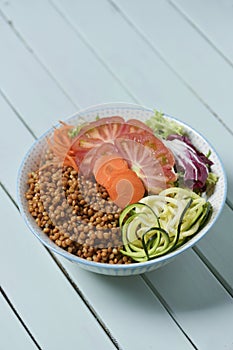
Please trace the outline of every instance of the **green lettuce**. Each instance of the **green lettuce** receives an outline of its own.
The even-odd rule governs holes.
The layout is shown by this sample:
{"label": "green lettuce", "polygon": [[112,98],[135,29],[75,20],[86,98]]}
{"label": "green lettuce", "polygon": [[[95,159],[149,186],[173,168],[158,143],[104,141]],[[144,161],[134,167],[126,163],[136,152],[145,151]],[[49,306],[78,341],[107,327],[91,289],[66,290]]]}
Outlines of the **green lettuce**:
{"label": "green lettuce", "polygon": [[155,109],[155,114],[151,118],[146,121],[146,124],[154,131],[155,135],[156,135],[165,139],[167,139],[168,136],[172,134],[184,135],[185,133],[183,126],[180,125],[176,122],[172,120],[168,120],[164,115],[164,114],[156,110]]}

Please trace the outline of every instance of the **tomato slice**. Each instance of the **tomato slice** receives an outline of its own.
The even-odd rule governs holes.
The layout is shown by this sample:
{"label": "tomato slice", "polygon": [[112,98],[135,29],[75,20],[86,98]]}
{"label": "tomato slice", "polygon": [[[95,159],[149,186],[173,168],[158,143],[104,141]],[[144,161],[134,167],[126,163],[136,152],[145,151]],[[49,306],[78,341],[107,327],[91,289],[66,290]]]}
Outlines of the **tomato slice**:
{"label": "tomato slice", "polygon": [[133,140],[128,139],[118,138],[115,142],[116,147],[123,158],[128,162],[129,166],[137,175],[141,179],[145,186],[149,194],[153,193],[154,194],[158,193],[163,189],[167,188],[167,179],[165,175],[162,167],[159,161],[153,154],[152,150],[144,145]]}
{"label": "tomato slice", "polygon": [[125,123],[124,118],[117,116],[102,118],[96,121],[90,123],[82,128],[73,143],[72,148],[75,152],[79,153],[85,149],[87,151],[91,149],[100,145],[105,142],[110,143],[114,143],[114,139],[121,137],[126,134],[134,133],[138,134],[142,133],[146,131],[152,133],[151,129],[142,122],[135,119],[132,119]]}
{"label": "tomato slice", "polygon": [[89,123],[82,128],[81,129],[78,135],[76,140],[78,141],[79,139],[88,138],[98,139],[106,141],[118,136],[121,129],[124,124],[125,123],[123,118],[119,116],[114,116],[112,117],[105,117]]}
{"label": "tomato slice", "polygon": [[[133,133],[125,134],[123,138],[131,140],[142,145],[151,149],[152,154],[159,162],[167,179],[167,182],[173,182],[176,180],[176,176],[173,170],[173,167],[175,163],[175,160],[173,154],[164,144],[161,140],[151,133],[145,130],[143,132],[139,134],[137,133]],[[132,152],[133,154],[133,149]]]}
{"label": "tomato slice", "polygon": [[175,162],[173,155],[160,140],[153,135],[146,133],[138,135],[134,134],[124,135],[124,138],[119,138],[115,140],[115,144],[122,157],[127,160],[131,169],[135,171],[142,180],[150,193],[157,193],[168,186],[168,184],[173,182],[176,180],[176,176],[173,170],[173,166]]}
{"label": "tomato slice", "polygon": [[140,176],[147,184],[147,188],[151,188],[153,193],[157,187],[165,188],[164,183],[174,182],[177,179],[173,169],[175,162],[172,152],[166,148],[162,141],[155,137],[152,131],[147,125],[140,121],[135,119],[131,119],[125,122],[123,118],[119,116],[113,116],[99,119],[90,123],[82,128],[73,143],[71,149],[76,156],[76,161],[82,173],[88,175],[93,171],[93,164],[104,155],[119,153],[127,160]]}
{"label": "tomato slice", "polygon": [[125,123],[123,118],[118,116],[114,116],[112,117],[102,118],[96,121],[90,123],[82,128],[72,144],[72,149],[78,157],[82,160],[86,153],[93,148],[100,146],[104,143],[114,143],[115,138],[119,137],[125,133]]}
{"label": "tomato slice", "polygon": [[109,143],[102,143],[96,147],[92,148],[87,152],[85,154],[84,153],[82,158],[80,158],[80,154],[76,155],[76,161],[78,165],[80,173],[85,176],[89,176],[90,174],[94,172],[94,168],[97,169],[97,165],[101,166],[101,160],[103,160],[107,158],[105,157],[119,158],[120,156],[117,149],[113,144]]}

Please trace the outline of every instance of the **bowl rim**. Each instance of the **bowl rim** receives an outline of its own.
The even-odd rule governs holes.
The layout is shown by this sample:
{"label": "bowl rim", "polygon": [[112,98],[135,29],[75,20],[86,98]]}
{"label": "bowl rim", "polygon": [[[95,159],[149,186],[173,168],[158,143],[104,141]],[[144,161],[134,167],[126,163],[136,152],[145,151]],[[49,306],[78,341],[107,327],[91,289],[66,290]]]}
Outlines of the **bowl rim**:
{"label": "bowl rim", "polygon": [[[38,226],[38,232],[32,227],[29,218],[34,219],[29,216],[30,214],[24,211],[23,204],[21,200],[20,187],[20,180],[23,173],[23,169],[29,156],[39,142],[43,140],[47,135],[51,133],[54,127],[53,126],[43,133],[39,138],[34,141],[22,159],[18,172],[17,179],[17,204],[18,202],[20,212],[26,224],[32,233],[38,238],[40,242],[50,250],[73,262],[83,265],[87,268],[94,269],[102,268],[112,270],[133,270],[136,268],[146,268],[150,266],[156,265],[172,259],[198,243],[200,239],[208,233],[219,217],[223,209],[227,195],[227,178],[223,163],[218,153],[210,142],[198,131],[190,125],[167,113],[163,113],[164,116],[184,126],[187,131],[190,131],[199,136],[204,142],[210,146],[219,162],[223,176],[223,183],[224,187],[222,201],[212,222],[210,227],[206,228],[205,227],[199,232],[200,234],[194,236],[187,242],[175,250],[158,258],[142,262],[134,262],[130,264],[113,264],[90,261],[72,254],[56,245],[53,241],[47,242],[39,233],[39,232],[49,238]],[[108,108],[131,109],[140,110],[154,113],[154,109],[149,108],[139,104],[119,102],[110,102],[108,103],[104,103],[92,105],[81,109],[65,118],[63,122],[68,122],[73,119],[76,118],[89,111],[94,112],[102,109],[104,110]],[[55,126],[61,125],[58,122]]]}

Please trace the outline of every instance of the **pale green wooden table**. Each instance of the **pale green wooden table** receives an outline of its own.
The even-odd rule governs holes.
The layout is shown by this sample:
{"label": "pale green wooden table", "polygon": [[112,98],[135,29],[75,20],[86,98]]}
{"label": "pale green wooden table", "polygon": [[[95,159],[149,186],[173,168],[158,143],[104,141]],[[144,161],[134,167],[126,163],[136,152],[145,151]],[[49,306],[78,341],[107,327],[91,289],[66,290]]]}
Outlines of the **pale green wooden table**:
{"label": "pale green wooden table", "polygon": [[[0,116],[1,120],[0,215],[1,224],[0,235],[0,350],[37,349],[50,350],[73,349],[176,350],[233,350],[233,215],[233,39],[233,0],[174,0],[170,1],[162,0],[0,0]],[[82,107],[98,103],[115,101],[134,102],[158,109],[175,116],[198,130],[213,144],[223,161],[228,177],[227,203],[219,220],[210,232],[198,245],[163,268],[152,273],[130,278],[116,278],[92,274],[57,256],[51,255],[27,229],[18,211],[16,200],[16,183],[17,171],[23,156],[34,140],[60,119],[64,119]]]}

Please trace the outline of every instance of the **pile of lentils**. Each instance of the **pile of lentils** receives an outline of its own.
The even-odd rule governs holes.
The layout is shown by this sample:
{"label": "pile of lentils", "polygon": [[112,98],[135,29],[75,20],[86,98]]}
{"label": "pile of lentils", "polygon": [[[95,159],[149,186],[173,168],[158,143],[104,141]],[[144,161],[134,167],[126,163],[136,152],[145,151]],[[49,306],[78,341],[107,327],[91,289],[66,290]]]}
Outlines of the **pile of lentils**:
{"label": "pile of lentils", "polygon": [[28,202],[28,209],[37,224],[52,241],[57,245],[72,254],[90,261],[113,264],[128,264],[133,262],[130,257],[123,255],[120,251],[122,248],[121,234],[119,226],[119,219],[120,209],[111,201],[105,188],[96,183],[94,178],[85,178],[81,176],[71,167],[61,166],[52,161],[53,155],[47,154],[45,164],[42,168],[28,174],[28,189],[25,195]]}

